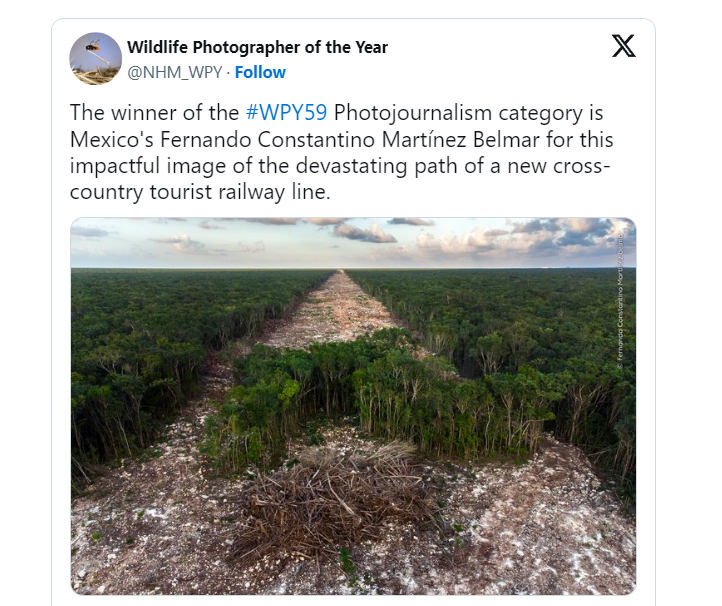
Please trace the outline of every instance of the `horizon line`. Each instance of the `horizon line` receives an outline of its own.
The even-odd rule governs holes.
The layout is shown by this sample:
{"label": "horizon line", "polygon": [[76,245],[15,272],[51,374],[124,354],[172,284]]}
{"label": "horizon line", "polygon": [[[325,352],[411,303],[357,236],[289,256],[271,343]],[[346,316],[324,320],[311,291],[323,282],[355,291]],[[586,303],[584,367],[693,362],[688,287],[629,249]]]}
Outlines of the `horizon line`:
{"label": "horizon line", "polygon": [[[71,266],[70,269],[103,269],[112,270],[116,269],[131,270],[223,270],[231,271],[248,270],[342,270],[350,269],[375,270],[497,270],[520,269],[543,269],[547,270],[564,269],[618,269],[618,265],[570,266],[536,266],[532,267],[526,266],[484,267],[423,267],[405,266],[383,267],[370,266],[356,267],[320,266],[298,267],[283,266],[273,267],[180,267],[174,266],[140,267],[133,266],[123,267],[97,266]],[[636,269],[636,265],[624,265],[621,269]]]}

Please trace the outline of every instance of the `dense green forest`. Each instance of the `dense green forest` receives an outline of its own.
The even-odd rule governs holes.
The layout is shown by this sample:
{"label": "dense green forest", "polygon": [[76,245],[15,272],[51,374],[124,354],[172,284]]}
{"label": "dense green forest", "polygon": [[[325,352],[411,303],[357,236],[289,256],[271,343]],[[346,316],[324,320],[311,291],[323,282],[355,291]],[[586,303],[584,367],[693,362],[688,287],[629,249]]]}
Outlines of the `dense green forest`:
{"label": "dense green forest", "polygon": [[[623,358],[619,358],[617,269],[562,270],[356,270],[347,272],[362,288],[385,303],[412,331],[386,330],[355,341],[311,345],[308,351],[281,351],[260,345],[235,364],[237,384],[206,420],[205,454],[221,473],[241,473],[249,464],[270,465],[283,459],[289,438],[305,430],[313,442],[323,439],[313,428],[320,417],[357,416],[361,428],[372,436],[413,441],[425,455],[473,459],[507,456],[522,458],[535,451],[544,430],[583,448],[619,487],[622,494],[634,499],[636,406],[635,393],[635,270],[624,269]],[[72,449],[74,475],[81,478],[90,464],[124,457],[150,444],[165,419],[178,410],[194,386],[210,349],[221,349],[233,338],[257,335],[267,319],[286,315],[296,301],[330,275],[329,271],[138,271],[74,270],[72,276]],[[434,356],[420,356],[412,332]]]}
{"label": "dense green forest", "polygon": [[[256,346],[251,354],[237,361],[236,369],[239,385],[230,390],[217,415],[208,416],[205,450],[221,471],[239,473],[249,464],[271,465],[285,454],[286,441],[302,427],[313,428],[318,417],[358,415],[361,429],[369,434],[390,440],[399,439],[416,443],[422,453],[432,456],[459,457],[466,460],[503,455],[525,456],[535,451],[545,422],[554,418],[552,407],[562,399],[564,386],[552,377],[525,365],[515,374],[501,373],[475,380],[462,380],[449,364],[432,356],[418,358],[411,346],[411,333],[398,329],[388,329],[354,341],[310,345],[310,351],[294,350],[281,351],[264,346]],[[322,437],[312,430],[310,436],[317,440]]]}
{"label": "dense green forest", "polygon": [[89,465],[129,455],[148,445],[169,416],[178,411],[195,385],[209,348],[220,349],[234,338],[258,335],[265,320],[286,315],[296,302],[330,275],[326,270],[286,271],[99,270],[77,269],[72,271],[71,316],[72,343],[71,372],[72,469],[75,478],[87,478]]}
{"label": "dense green forest", "polygon": [[[461,270],[376,270],[348,271],[349,276],[371,295],[376,297],[423,337],[424,344],[432,351],[449,359],[464,377],[497,379],[507,377],[519,380],[520,375],[533,371],[561,397],[553,400],[550,407],[553,418],[545,424],[558,438],[582,446],[594,461],[622,485],[624,493],[633,496],[635,482],[636,378],[636,269],[629,268],[624,271],[623,357],[619,358],[619,321],[617,269]],[[497,405],[505,406],[504,398],[497,398]],[[515,406],[522,406],[522,401],[517,398]]]}

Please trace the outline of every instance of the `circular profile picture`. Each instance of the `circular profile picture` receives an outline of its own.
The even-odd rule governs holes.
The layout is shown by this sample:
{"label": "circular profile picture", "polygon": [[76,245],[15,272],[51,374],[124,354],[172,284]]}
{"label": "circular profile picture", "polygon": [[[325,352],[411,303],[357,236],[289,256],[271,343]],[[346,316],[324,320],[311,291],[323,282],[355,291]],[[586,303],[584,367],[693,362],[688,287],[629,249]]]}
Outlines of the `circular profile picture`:
{"label": "circular profile picture", "polygon": [[99,32],[91,32],[79,38],[73,45],[70,51],[69,61],[71,70],[78,80],[90,85],[98,85],[108,83],[119,73],[122,62],[122,55],[120,47],[114,39],[107,35]]}

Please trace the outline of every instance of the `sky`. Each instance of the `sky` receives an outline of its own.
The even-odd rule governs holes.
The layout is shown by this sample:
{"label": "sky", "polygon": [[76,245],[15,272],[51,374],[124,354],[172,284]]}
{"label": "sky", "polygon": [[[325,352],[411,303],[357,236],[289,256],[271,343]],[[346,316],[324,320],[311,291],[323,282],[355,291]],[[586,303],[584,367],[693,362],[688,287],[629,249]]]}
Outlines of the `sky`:
{"label": "sky", "polygon": [[299,218],[242,219],[235,218],[81,218],[71,225],[71,267],[157,268],[464,268],[617,267],[617,235],[623,234],[624,266],[636,267],[636,228],[630,220],[609,218]]}
{"label": "sky", "polygon": [[99,67],[103,69],[109,66],[84,49],[93,41],[100,40],[97,44],[101,49],[94,53],[109,62],[111,67],[120,68],[122,61],[122,54],[119,46],[114,39],[100,32],[91,32],[80,37],[73,45],[70,51],[69,60],[71,69],[81,69],[84,71],[89,71]]}

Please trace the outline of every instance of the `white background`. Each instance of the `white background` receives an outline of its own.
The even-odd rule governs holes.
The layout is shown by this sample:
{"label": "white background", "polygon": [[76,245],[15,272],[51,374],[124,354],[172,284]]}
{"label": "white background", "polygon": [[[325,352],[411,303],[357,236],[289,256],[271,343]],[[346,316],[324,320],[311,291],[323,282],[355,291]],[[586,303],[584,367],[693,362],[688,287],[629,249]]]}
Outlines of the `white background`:
{"label": "white background", "polygon": [[[480,3],[445,3],[443,7],[413,3],[413,14],[431,16],[593,16],[650,18],[657,26],[657,153],[657,286],[658,335],[657,372],[660,378],[657,405],[657,601],[668,605],[685,599],[708,604],[719,599],[716,583],[718,526],[715,522],[714,477],[706,467],[713,459],[718,402],[712,381],[715,359],[708,349],[718,335],[712,284],[715,277],[711,266],[716,257],[716,204],[719,199],[711,178],[716,172],[716,139],[719,135],[719,120],[712,109],[717,74],[714,20],[706,11],[712,4],[689,2],[681,6],[626,2],[585,9],[576,3],[516,3],[514,9],[486,8]],[[29,5],[27,14],[6,14],[3,48],[5,58],[17,57],[20,75],[4,86],[5,134],[3,181],[9,213],[3,246],[7,285],[4,331],[6,382],[6,440],[4,444],[6,532],[3,560],[8,598],[45,603],[50,595],[49,553],[50,365],[49,262],[50,258],[49,165],[49,122],[47,62],[50,25],[57,17],[166,15],[166,11],[128,2],[121,6]],[[173,16],[263,16],[283,14],[289,16],[406,16],[411,8],[381,3],[367,3],[362,10],[325,9],[306,4],[284,11],[278,7],[255,9],[217,6],[207,2],[202,11],[189,3],[177,2],[172,5]],[[60,604],[70,596],[64,570],[59,572],[56,600]],[[651,460],[639,469],[640,475],[655,473]],[[652,603],[652,594],[647,592],[644,603]]]}
{"label": "white background", "polygon": [[[124,50],[124,67],[114,81],[99,87],[84,86],[69,75],[64,53],[91,26],[83,20],[62,20],[53,29],[54,53],[61,58],[53,67],[53,209],[59,255],[67,244],[66,226],[77,216],[260,216],[417,216],[598,216],[629,217],[638,223],[652,252],[654,153],[654,26],[647,20],[280,20],[258,21],[228,20],[92,20],[92,30],[112,34]],[[138,157],[162,159],[243,161],[248,155],[289,162],[292,168],[305,157],[327,161],[358,159],[409,160],[411,174],[402,180],[392,175],[259,175],[255,166],[250,175],[228,173],[210,180],[211,185],[233,186],[244,180],[255,186],[290,186],[292,181],[326,187],[331,199],[314,203],[291,200],[290,192],[279,205],[249,201],[152,201],[147,190],[151,184],[177,187],[209,183],[200,176],[159,175],[83,177],[69,174],[69,160],[125,160]],[[245,110],[252,103],[279,103],[325,103],[331,115],[337,103],[360,108],[453,108],[456,102],[467,108],[491,108],[494,119],[481,122],[405,121],[389,126],[385,122],[334,120],[333,114],[320,122],[247,120]],[[253,141],[262,130],[281,135],[372,134],[378,143],[372,148],[274,148],[182,149],[160,146],[160,132],[166,130],[176,134],[248,134]],[[243,58],[226,54],[130,54],[125,40],[162,39],[193,41],[299,42],[301,53]],[[492,161],[597,161],[612,167],[597,175],[556,175],[550,165],[545,175],[487,175]],[[185,77],[188,65],[222,65],[222,77],[205,80],[153,79],[129,80],[127,70],[132,66],[181,66]],[[93,135],[155,133],[153,148],[70,148],[70,130],[81,133],[86,129]],[[381,146],[383,130],[405,134],[466,135],[466,148],[390,148]],[[72,201],[71,188],[121,185],[146,186],[145,196],[140,202]],[[501,121],[495,115],[501,108],[580,109],[584,114],[576,128],[568,121]],[[473,148],[473,132],[540,135],[537,149]],[[179,109],[173,122],[112,121],[109,109],[129,106]],[[459,174],[413,177],[414,158],[432,162],[448,156],[457,161]],[[283,80],[235,79],[235,65],[287,69]],[[307,43],[334,39],[351,44],[351,54],[307,54],[301,50]],[[589,132],[615,136],[613,148],[580,149],[578,134]],[[619,49],[609,32],[634,32],[633,46],[636,58],[611,57]],[[72,120],[71,102],[105,109],[105,120]],[[241,111],[238,121],[210,121],[207,108],[217,104]],[[354,40],[389,43],[386,54],[358,54]],[[556,135],[575,134],[572,148],[547,148],[546,134],[551,131]],[[484,174],[466,174],[464,164],[485,157]],[[203,103],[202,120],[187,122],[182,116],[184,109],[193,109]],[[604,120],[589,121],[591,106],[604,112]]]}
{"label": "white background", "polygon": [[[288,216],[547,216],[558,217],[591,216],[630,217],[637,225],[638,460],[637,523],[638,544],[637,589],[626,601],[642,603],[653,595],[654,503],[652,468],[654,453],[654,28],[650,20],[451,20],[437,21],[291,20],[245,21],[238,20],[168,21],[93,20],[91,30],[111,34],[125,51],[126,40],[154,39],[264,42],[310,42],[333,39],[353,45],[351,55],[305,54],[240,59],[226,55],[137,55],[124,52],[124,68],[112,83],[90,88],[69,75],[63,53],[90,27],[85,21],[62,20],[53,27],[53,56],[62,58],[53,65],[53,385],[53,460],[62,462],[70,450],[70,427],[65,403],[69,392],[69,225],[78,216]],[[159,154],[161,159],[240,160],[250,154],[295,162],[306,156],[327,161],[383,156],[384,160],[457,158],[460,171],[467,160],[496,158],[505,165],[507,160],[599,161],[612,167],[597,175],[458,175],[399,179],[393,176],[295,176],[297,181],[325,186],[331,193],[331,200],[271,203],[212,201],[123,202],[73,201],[67,193],[75,186],[160,185],[175,186],[204,183],[201,177],[167,176],[79,178],[68,174],[68,157],[109,161]],[[163,123],[73,120],[69,104],[85,102],[94,109],[133,106],[192,108],[202,101],[244,111],[250,102],[325,103],[329,109],[346,101],[357,107],[453,107],[456,101],[465,107],[500,108],[583,108],[580,124],[524,122],[406,122],[387,127],[384,123],[334,121],[331,116],[320,123],[252,122],[243,117],[238,122],[186,122],[180,119]],[[159,132],[221,134],[235,130],[250,134],[266,130],[281,134],[373,133],[380,142],[382,130],[472,136],[473,131],[539,134],[539,147],[531,150],[474,148],[390,149],[282,149],[182,150],[158,148]],[[69,486],[59,464],[53,494],[53,554],[59,586],[66,581]],[[223,65],[223,78],[206,82],[146,79],[133,82],[125,76],[130,65],[189,65]],[[154,148],[80,150],[69,146],[69,132],[87,129],[93,134],[156,133]],[[566,134],[586,132],[613,134],[616,143],[611,149],[581,149],[579,145],[545,154],[547,131]],[[224,75],[234,64],[287,68],[285,80],[240,80]],[[633,34],[634,60],[612,56],[618,48],[610,33]],[[356,54],[355,39],[390,44],[386,55]],[[248,176],[252,185],[289,185],[294,176]],[[587,115],[591,105],[604,111],[604,120],[590,122]],[[221,183],[233,185],[247,177],[228,175]]]}

